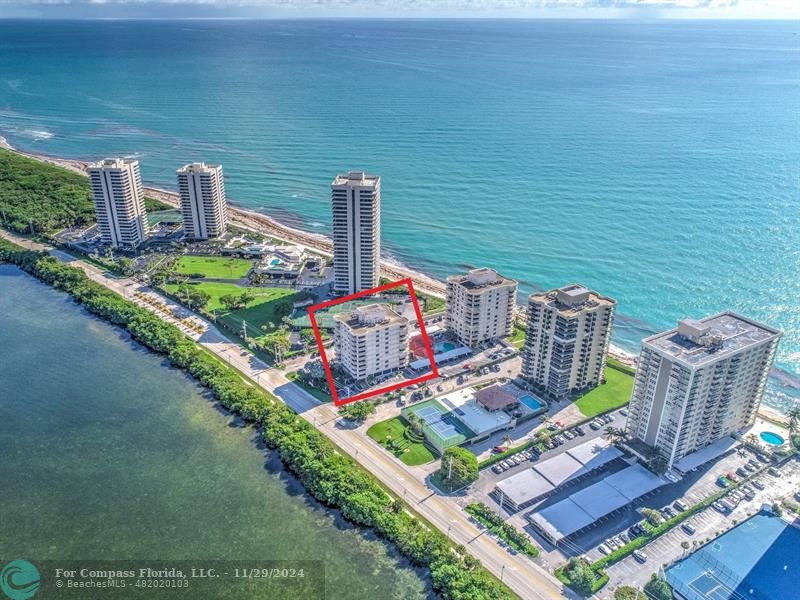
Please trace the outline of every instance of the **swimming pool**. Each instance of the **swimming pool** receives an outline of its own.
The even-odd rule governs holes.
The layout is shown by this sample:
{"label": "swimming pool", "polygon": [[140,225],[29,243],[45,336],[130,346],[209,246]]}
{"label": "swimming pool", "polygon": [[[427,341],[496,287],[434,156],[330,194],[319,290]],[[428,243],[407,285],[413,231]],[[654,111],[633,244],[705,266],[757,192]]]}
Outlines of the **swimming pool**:
{"label": "swimming pool", "polygon": [[532,410],[535,411],[541,410],[545,405],[538,399],[533,396],[529,395],[524,395],[519,398],[520,402]]}
{"label": "swimming pool", "polygon": [[439,354],[445,352],[451,351],[458,347],[457,344],[447,341],[441,341],[437,342],[433,345],[434,353]]}
{"label": "swimming pool", "polygon": [[785,442],[784,438],[776,433],[768,431],[760,432],[760,438],[766,443],[770,445],[777,446],[783,445]]}

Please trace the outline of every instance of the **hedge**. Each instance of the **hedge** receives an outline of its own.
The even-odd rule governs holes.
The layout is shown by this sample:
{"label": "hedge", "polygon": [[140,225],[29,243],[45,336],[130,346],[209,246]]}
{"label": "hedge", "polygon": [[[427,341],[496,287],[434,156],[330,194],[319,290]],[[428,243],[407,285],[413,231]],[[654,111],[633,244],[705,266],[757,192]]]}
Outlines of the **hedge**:
{"label": "hedge", "polygon": [[493,511],[483,503],[471,503],[464,509],[485,527],[504,541],[515,550],[534,558],[539,555],[539,551],[537,547],[531,543],[528,537],[520,532],[515,528],[504,521],[501,515]]}
{"label": "hedge", "polygon": [[129,331],[133,338],[151,350],[167,356],[172,364],[183,369],[212,391],[221,404],[247,421],[262,427],[265,443],[278,451],[285,466],[298,477],[309,494],[325,505],[339,509],[344,517],[356,524],[372,528],[385,539],[392,542],[415,565],[429,569],[433,588],[444,598],[457,600],[514,598],[513,592],[495,578],[462,546],[453,546],[446,536],[412,515],[408,506],[389,495],[377,479],[336,448],[333,443],[271,394],[246,382],[240,373],[222,362],[183,334],[178,328],[165,322],[145,309],[90,280],[82,270],[62,263],[42,253],[25,250],[0,239],[0,261],[13,264],[57,289],[65,291],[92,313]]}

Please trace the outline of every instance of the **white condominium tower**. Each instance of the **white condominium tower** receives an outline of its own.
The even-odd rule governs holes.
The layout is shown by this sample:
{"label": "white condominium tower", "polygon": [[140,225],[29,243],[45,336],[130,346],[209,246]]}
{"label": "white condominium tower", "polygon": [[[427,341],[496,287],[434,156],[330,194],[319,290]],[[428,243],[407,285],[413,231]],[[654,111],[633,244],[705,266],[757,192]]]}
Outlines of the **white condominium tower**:
{"label": "white condominium tower", "polygon": [[610,298],[602,296],[579,284],[572,284],[561,288],[542,293],[536,293],[529,296],[526,339],[523,351],[522,375],[533,384],[535,388],[550,398],[563,400],[576,393],[596,386],[602,379],[609,346],[616,301]]}
{"label": "white condominium tower", "polygon": [[380,177],[359,172],[350,172],[336,177],[331,185],[332,191],[333,238],[334,246],[334,290],[340,293],[349,294],[376,287],[379,281],[380,263]]}
{"label": "white condominium tower", "polygon": [[191,163],[177,170],[178,185],[181,198],[181,210],[185,235],[192,239],[206,239],[218,237],[224,233],[227,223],[227,206],[224,186],[222,166],[200,163]]}
{"label": "white condominium tower", "polygon": [[489,268],[469,270],[466,275],[453,276],[447,277],[446,308],[446,322],[448,329],[454,333],[462,344],[472,348],[485,341],[505,337],[511,334],[513,326],[513,312],[516,300],[517,282],[506,278]]}
{"label": "white condominium tower", "polygon": [[138,160],[120,158],[103,160],[89,165],[88,170],[97,219],[103,242],[113,247],[136,248],[148,237],[149,229],[146,214]]}
{"label": "white condominium tower", "polygon": [[356,380],[362,380],[373,375],[389,372],[406,367],[408,363],[408,320],[395,312],[387,305],[378,303],[360,307],[350,312],[341,312],[334,316],[335,323],[334,336],[336,358],[347,372]]}
{"label": "white condominium tower", "polygon": [[703,448],[726,436],[752,425],[760,403],[781,333],[730,311],[700,320],[686,319],[678,322],[678,328],[643,339],[627,423],[628,434],[655,448],[667,459],[670,466],[688,454]]}

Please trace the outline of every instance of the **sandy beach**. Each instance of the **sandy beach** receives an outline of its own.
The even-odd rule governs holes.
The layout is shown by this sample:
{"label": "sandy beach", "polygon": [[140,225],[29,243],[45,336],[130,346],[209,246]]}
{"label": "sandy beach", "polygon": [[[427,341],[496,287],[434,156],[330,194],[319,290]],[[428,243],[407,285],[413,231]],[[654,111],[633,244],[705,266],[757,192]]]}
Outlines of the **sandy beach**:
{"label": "sandy beach", "polygon": [[[271,237],[285,242],[302,246],[326,256],[332,256],[332,240],[324,235],[304,231],[286,225],[267,215],[239,207],[229,201],[229,216],[232,223],[240,228]],[[394,280],[411,278],[418,290],[443,298],[447,290],[445,282],[402,265],[383,259],[381,263],[381,274],[388,279]],[[53,157],[46,155],[22,151],[11,146],[6,139],[0,136],[0,146],[26,157],[65,168],[82,175],[86,177],[86,169],[89,163],[85,161]],[[165,204],[176,208],[180,207],[180,198],[176,192],[154,187],[144,187],[145,194]],[[612,344],[609,352],[614,358],[634,367],[636,356]],[[525,314],[523,306],[518,308],[518,316],[524,320]]]}

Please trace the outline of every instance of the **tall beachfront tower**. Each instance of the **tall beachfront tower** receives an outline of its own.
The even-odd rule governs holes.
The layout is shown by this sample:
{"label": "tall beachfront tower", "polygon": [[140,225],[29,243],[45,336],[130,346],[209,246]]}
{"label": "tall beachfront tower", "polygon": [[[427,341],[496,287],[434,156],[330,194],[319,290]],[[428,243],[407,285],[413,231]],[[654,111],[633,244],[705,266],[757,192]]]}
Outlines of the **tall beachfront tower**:
{"label": "tall beachfront tower", "polygon": [[380,267],[380,177],[359,172],[350,172],[337,176],[331,184],[334,252],[334,290],[345,295],[376,287],[379,281]]}
{"label": "tall beachfront tower", "polygon": [[178,187],[181,199],[181,210],[185,235],[189,238],[202,240],[221,236],[225,232],[228,217],[222,166],[202,163],[190,163],[177,170]]}
{"label": "tall beachfront tower", "polygon": [[138,160],[114,158],[90,164],[88,170],[98,226],[101,233],[103,242],[113,247],[136,248],[146,239],[149,233]]}
{"label": "tall beachfront tower", "polygon": [[513,326],[513,312],[516,300],[517,282],[507,278],[488,268],[470,270],[466,275],[452,276],[447,278],[446,306],[446,321],[448,329],[453,332],[462,344],[473,348],[482,342],[510,336]]}
{"label": "tall beachfront tower", "polygon": [[529,296],[526,339],[523,351],[522,375],[540,392],[551,399],[562,400],[598,385],[603,375],[609,347],[616,303],[613,299],[602,296],[580,284],[571,284],[561,288]]}
{"label": "tall beachfront tower", "polygon": [[337,313],[334,317],[335,322],[334,337],[336,358],[345,370],[357,381],[375,375],[407,367],[409,350],[408,320],[395,312],[386,304],[371,304],[357,308],[353,311]]}
{"label": "tall beachfront tower", "polygon": [[679,321],[678,328],[646,338],[642,343],[627,424],[629,435],[655,448],[667,459],[670,466],[688,455],[753,424],[760,404],[777,348],[781,332],[731,312],[725,312],[701,320],[687,319]]}

